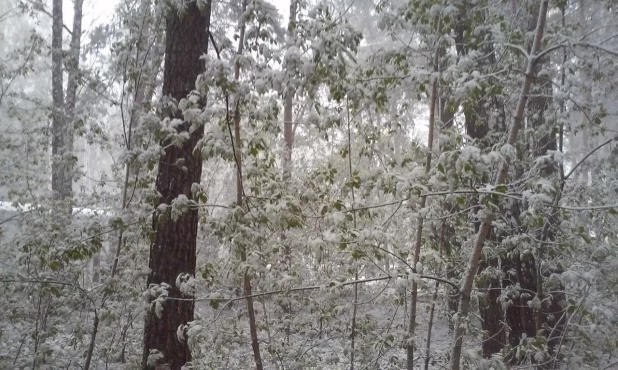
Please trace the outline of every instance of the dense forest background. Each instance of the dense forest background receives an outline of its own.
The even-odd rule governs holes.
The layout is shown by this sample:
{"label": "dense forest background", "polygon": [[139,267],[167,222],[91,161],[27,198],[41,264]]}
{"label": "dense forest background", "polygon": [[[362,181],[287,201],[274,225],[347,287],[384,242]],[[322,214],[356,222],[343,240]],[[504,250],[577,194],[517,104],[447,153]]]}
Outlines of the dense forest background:
{"label": "dense forest background", "polygon": [[558,369],[599,370],[618,369],[618,2],[611,0],[301,0],[269,2],[265,0],[0,0],[0,369],[353,369]]}

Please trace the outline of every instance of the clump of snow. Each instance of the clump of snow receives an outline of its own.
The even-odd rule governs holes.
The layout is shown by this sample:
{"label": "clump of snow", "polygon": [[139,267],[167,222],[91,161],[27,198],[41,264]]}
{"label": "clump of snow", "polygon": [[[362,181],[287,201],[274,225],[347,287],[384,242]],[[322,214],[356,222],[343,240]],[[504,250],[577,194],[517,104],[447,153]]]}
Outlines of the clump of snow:
{"label": "clump of snow", "polygon": [[176,286],[180,291],[183,295],[191,297],[195,295],[197,282],[193,276],[187,273],[182,273],[177,276],[176,282]]}

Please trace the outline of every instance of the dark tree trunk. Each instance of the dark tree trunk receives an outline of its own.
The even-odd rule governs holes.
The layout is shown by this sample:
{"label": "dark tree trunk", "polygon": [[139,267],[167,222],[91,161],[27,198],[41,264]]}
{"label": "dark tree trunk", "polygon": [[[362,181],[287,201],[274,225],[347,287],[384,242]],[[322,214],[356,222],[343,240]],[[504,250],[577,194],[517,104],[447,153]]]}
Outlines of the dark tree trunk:
{"label": "dark tree trunk", "polygon": [[501,294],[501,283],[500,274],[498,270],[498,259],[494,256],[482,261],[479,270],[484,273],[478,285],[484,295],[479,301],[479,308],[481,319],[481,325],[485,334],[483,340],[482,347],[483,357],[490,358],[495,354],[500,352],[504,348],[506,341],[506,332],[504,326],[503,313],[498,300]]}
{"label": "dark tree trunk", "polygon": [[[540,330],[545,329],[542,335],[549,336],[555,324],[556,328],[549,339],[549,352],[552,353],[563,324],[560,320],[563,312],[561,301],[565,299],[564,294],[558,294],[547,301],[543,289],[543,281],[544,273],[541,269],[542,263],[547,254],[544,242],[554,240],[553,234],[548,227],[546,233],[537,233],[537,239],[542,240],[536,256],[530,253],[522,254],[517,250],[512,251],[503,259],[503,269],[506,275],[503,283],[505,287],[519,283],[521,290],[519,297],[509,297],[514,303],[507,308],[506,318],[510,331],[508,340],[511,347],[517,346],[524,334],[528,337],[534,337],[538,335]],[[527,138],[527,152],[535,158],[557,149],[557,136],[554,129],[555,123],[546,119],[546,111],[550,108],[552,101],[552,87],[551,76],[543,73],[544,67],[549,61],[546,56],[536,64],[534,69],[535,81],[531,90],[531,96],[529,101],[528,122],[534,133],[532,137]],[[556,175],[557,169],[552,163],[540,169],[540,175],[545,176]],[[543,304],[539,310],[532,309],[526,304],[536,296]],[[533,15],[528,19],[527,28],[529,32],[537,27],[537,19]],[[508,357],[511,363],[517,363],[513,350]],[[538,11],[538,5],[534,4],[529,10],[531,15]],[[556,224],[558,220],[551,220],[549,224]],[[548,367],[547,363],[540,368]],[[528,50],[532,49],[530,43]],[[523,173],[523,169],[517,172]],[[549,215],[545,217],[554,218]]]}
{"label": "dark tree trunk", "polygon": [[534,337],[536,334],[534,310],[528,306],[527,302],[533,298],[536,291],[536,279],[535,277],[536,265],[534,256],[530,253],[525,254],[521,256],[518,251],[514,251],[502,261],[502,268],[505,274],[503,286],[514,286],[519,284],[519,294],[514,294],[507,296],[511,301],[506,311],[506,319],[510,329],[508,340],[509,345],[513,348],[517,346],[525,333],[527,337]]}
{"label": "dark tree trunk", "polygon": [[[207,52],[208,42],[208,29],[210,22],[210,8],[202,14],[195,2],[187,3],[187,8],[179,15],[177,9],[171,10],[167,17],[165,61],[163,95],[178,100],[184,98],[194,89],[196,79],[204,70],[205,66],[200,57]],[[181,215],[175,220],[167,217],[163,220],[155,215],[152,222],[156,237],[150,248],[150,274],[147,285],[166,283],[170,285],[169,297],[178,298],[182,296],[175,284],[178,275],[184,273],[194,275],[196,263],[196,240],[198,225],[198,209],[192,208]],[[154,312],[149,312],[146,319],[144,337],[143,368],[148,370],[148,356],[152,350],[158,351],[164,356],[156,363],[161,364],[167,363],[171,370],[178,370],[192,358],[187,344],[177,338],[177,328],[194,319],[194,302],[167,299],[163,306],[162,318],[157,317]],[[189,138],[179,147],[164,141],[165,153],[160,159],[156,184],[156,188],[160,195],[160,203],[169,205],[180,195],[185,195],[188,199],[192,199],[191,187],[193,183],[200,183],[202,168],[202,158],[194,153],[196,144],[203,134],[203,125],[189,133]],[[190,123],[185,122],[176,129],[182,131],[189,131]],[[168,112],[171,116],[182,119],[182,112]]]}
{"label": "dark tree trunk", "polygon": [[[489,358],[503,349],[506,342],[506,334],[504,326],[504,314],[498,299],[501,293],[501,281],[498,269],[499,261],[497,257],[488,255],[484,257],[480,264],[478,273],[481,277],[477,285],[485,295],[479,301],[479,311],[481,319],[481,326],[484,332],[484,339],[482,343],[482,350],[484,358]],[[480,98],[472,101],[463,102],[466,133],[473,141],[476,146],[482,149],[490,148],[497,141],[495,136],[489,133],[501,134],[506,131],[506,124],[495,118],[501,116],[493,113],[504,111],[504,103],[499,97],[489,91],[492,86],[485,84],[481,86]],[[465,3],[460,10],[462,14],[455,30],[456,34],[455,39],[458,55],[463,56],[468,54],[470,41],[465,39],[465,30],[472,26],[467,23],[473,17],[469,14],[478,10]],[[487,56],[478,60],[476,68],[482,71],[487,71],[494,67],[497,62],[493,48],[490,44],[482,47],[483,54]],[[499,242],[500,237],[492,227],[487,240],[488,244],[492,242]],[[478,199],[473,198],[470,203],[478,205]],[[478,222],[475,228],[477,233],[480,224]],[[482,182],[488,182],[489,178],[483,178]]]}

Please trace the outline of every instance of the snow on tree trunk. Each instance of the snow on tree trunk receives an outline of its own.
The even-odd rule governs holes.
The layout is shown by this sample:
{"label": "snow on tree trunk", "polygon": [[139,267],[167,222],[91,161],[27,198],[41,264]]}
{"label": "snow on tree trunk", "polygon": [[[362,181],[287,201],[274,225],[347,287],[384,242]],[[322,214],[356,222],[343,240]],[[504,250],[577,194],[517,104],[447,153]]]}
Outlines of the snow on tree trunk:
{"label": "snow on tree trunk", "polygon": [[[166,42],[163,95],[179,101],[187,96],[194,88],[197,76],[205,70],[204,62],[199,58],[206,53],[208,45],[208,29],[210,22],[210,6],[202,14],[196,3],[188,3],[183,11],[172,10],[167,14],[166,35]],[[154,240],[150,247],[150,253],[148,285],[165,283],[169,285],[169,298],[181,298],[182,294],[175,283],[180,274],[194,275],[196,264],[196,240],[198,224],[198,209],[190,207],[177,217],[162,219],[155,215],[153,218]],[[186,342],[179,340],[177,333],[179,327],[194,319],[194,302],[187,300],[178,300],[168,299],[163,303],[162,312],[150,312],[147,316],[145,325],[142,367],[147,370],[153,362],[148,360],[151,353],[159,353],[149,358],[158,358],[158,363],[165,363],[173,370],[178,370],[192,358]],[[189,132],[190,123],[184,122],[176,128],[178,132],[186,132],[188,137],[179,147],[163,140],[162,145],[165,149],[165,154],[160,158],[156,183],[156,188],[160,196],[159,204],[170,205],[177,198],[193,199],[192,184],[200,182],[202,170],[202,159],[193,152],[197,143],[203,134],[203,126]],[[172,111],[168,114],[174,118],[182,119],[182,112]]]}

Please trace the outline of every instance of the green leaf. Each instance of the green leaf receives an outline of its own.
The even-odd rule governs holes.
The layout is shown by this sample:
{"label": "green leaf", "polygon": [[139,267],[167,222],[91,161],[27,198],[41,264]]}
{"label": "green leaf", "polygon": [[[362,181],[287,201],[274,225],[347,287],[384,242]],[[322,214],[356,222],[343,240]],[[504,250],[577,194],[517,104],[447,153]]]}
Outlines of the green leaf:
{"label": "green leaf", "polygon": [[499,193],[503,193],[503,194],[507,192],[508,188],[505,184],[500,184],[495,187],[495,191]]}
{"label": "green leaf", "polygon": [[340,200],[338,200],[334,202],[333,207],[334,208],[339,211],[340,211],[345,208],[342,201]]}
{"label": "green leaf", "polygon": [[60,262],[57,260],[52,260],[49,265],[50,269],[54,272],[58,271],[60,267]]}
{"label": "green leaf", "polygon": [[358,250],[354,250],[352,253],[352,257],[354,260],[358,260],[366,256],[366,253],[362,251]]}
{"label": "green leaf", "polygon": [[209,301],[209,305],[215,310],[219,308],[222,302],[223,301],[216,299],[214,299]]}
{"label": "green leaf", "polygon": [[302,227],[302,223],[296,218],[295,217],[291,217],[286,219],[286,223],[288,228],[300,228]]}

